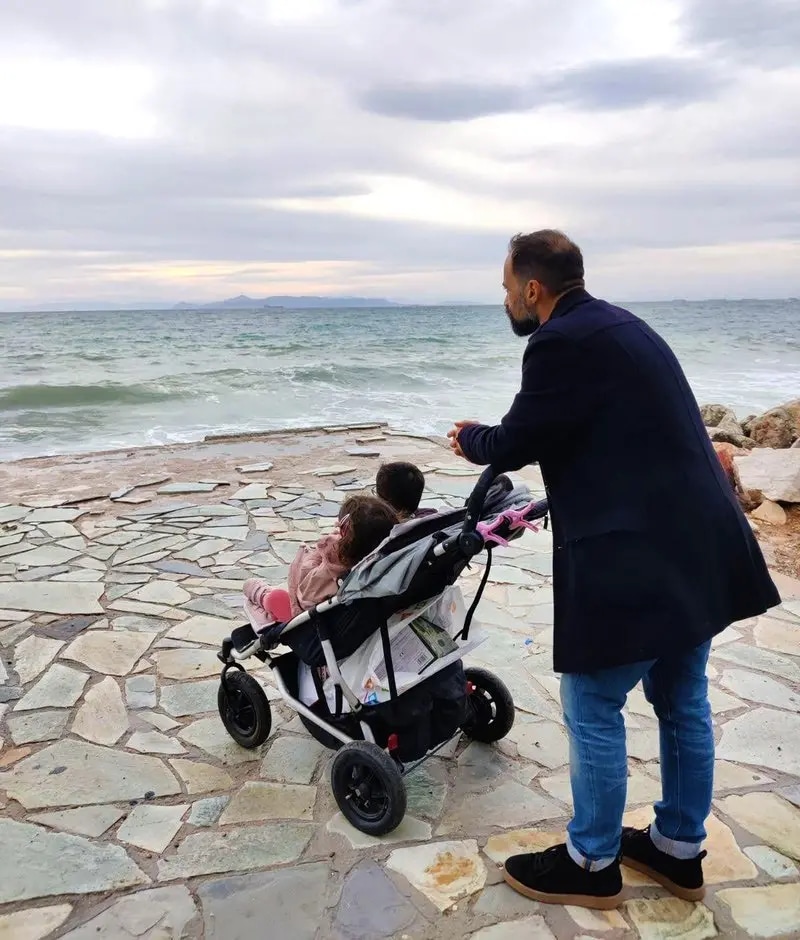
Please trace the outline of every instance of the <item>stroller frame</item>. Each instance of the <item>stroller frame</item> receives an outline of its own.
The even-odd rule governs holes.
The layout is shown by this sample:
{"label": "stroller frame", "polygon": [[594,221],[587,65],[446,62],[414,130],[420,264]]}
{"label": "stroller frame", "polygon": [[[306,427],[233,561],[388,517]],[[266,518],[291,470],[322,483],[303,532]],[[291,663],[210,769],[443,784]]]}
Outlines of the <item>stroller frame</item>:
{"label": "stroller frame", "polygon": [[[297,713],[307,729],[321,744],[338,751],[331,766],[331,783],[335,799],[347,820],[361,831],[377,837],[395,829],[405,814],[406,796],[402,779],[464,733],[474,740],[490,743],[502,739],[512,727],[514,719],[513,698],[501,680],[485,669],[466,668],[467,689],[468,719],[448,739],[438,742],[419,758],[404,764],[397,756],[397,736],[390,733],[386,748],[379,745],[365,716],[373,706],[361,702],[342,676],[324,615],[343,604],[338,594],[286,622],[279,638],[315,620],[317,633],[328,674],[336,691],[337,707],[335,715],[324,701],[323,705],[331,721],[302,702],[293,692],[282,671],[283,662],[297,665],[293,654],[276,655],[273,646],[266,646],[250,624],[235,629],[223,641],[217,656],[223,665],[218,694],[218,708],[225,727],[238,744],[253,749],[266,741],[272,726],[270,705],[262,685],[244,669],[243,662],[253,656],[270,666],[281,700]],[[497,475],[491,466],[482,473],[468,501],[461,531],[434,546],[431,553],[438,558],[458,547],[466,564],[484,549],[488,551],[487,566],[460,633],[455,638],[459,648],[439,659],[398,694],[388,628],[384,619],[379,625],[391,703],[454,663],[460,662],[469,634],[470,625],[488,579],[491,563],[492,540],[505,545],[505,540],[480,531],[478,526],[486,496]],[[547,520],[548,504],[544,500],[533,505],[526,518]],[[347,724],[351,734],[335,723],[342,718],[342,698],[349,705]],[[509,532],[507,538],[520,537],[522,529]]]}

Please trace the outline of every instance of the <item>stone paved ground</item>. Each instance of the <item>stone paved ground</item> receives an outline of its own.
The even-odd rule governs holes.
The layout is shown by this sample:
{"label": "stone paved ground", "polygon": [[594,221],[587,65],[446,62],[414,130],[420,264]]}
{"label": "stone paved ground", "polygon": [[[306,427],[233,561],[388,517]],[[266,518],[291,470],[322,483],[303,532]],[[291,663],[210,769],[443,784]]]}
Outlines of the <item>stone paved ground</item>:
{"label": "stone paved ground", "polygon": [[[337,813],[327,780],[328,757],[277,699],[267,668],[257,672],[274,704],[274,730],[267,744],[255,752],[242,751],[227,736],[216,713],[217,643],[240,618],[230,603],[245,577],[255,574],[280,584],[298,543],[328,528],[343,492],[372,480],[377,459],[348,453],[359,433],[340,432],[306,450],[327,455],[322,475],[303,471],[303,447],[284,448],[273,470],[245,468],[214,451],[213,482],[204,483],[202,448],[193,453],[195,474],[131,490],[118,501],[56,506],[79,486],[81,462],[45,470],[19,465],[8,491],[27,477],[38,500],[13,499],[0,513],[0,938],[255,938],[476,938],[480,940],[591,937],[685,938],[799,936],[800,927],[800,582],[779,578],[785,604],[768,615],[726,631],[715,645],[709,670],[719,746],[714,810],[709,822],[706,903],[682,903],[640,877],[627,876],[630,898],[618,912],[604,914],[528,903],[501,883],[498,865],[509,853],[559,840],[570,811],[566,741],[557,703],[557,679],[551,674],[551,545],[548,533],[530,534],[498,557],[480,614],[491,635],[472,660],[499,672],[514,692],[519,717],[508,739],[494,749],[464,741],[411,778],[408,816],[397,832],[380,842],[351,830]],[[659,790],[657,727],[639,689],[628,701],[630,820],[645,823]],[[393,458],[402,454],[427,465],[432,504],[461,503],[475,477],[453,474],[448,453],[435,444],[372,433],[359,445]],[[105,468],[119,497],[125,464],[116,459],[90,467],[95,490]],[[268,439],[249,451],[252,463],[275,455]],[[43,482],[60,481],[62,498],[42,500]],[[132,454],[129,470],[146,483],[140,458]],[[475,590],[479,568],[462,582],[467,594]]]}

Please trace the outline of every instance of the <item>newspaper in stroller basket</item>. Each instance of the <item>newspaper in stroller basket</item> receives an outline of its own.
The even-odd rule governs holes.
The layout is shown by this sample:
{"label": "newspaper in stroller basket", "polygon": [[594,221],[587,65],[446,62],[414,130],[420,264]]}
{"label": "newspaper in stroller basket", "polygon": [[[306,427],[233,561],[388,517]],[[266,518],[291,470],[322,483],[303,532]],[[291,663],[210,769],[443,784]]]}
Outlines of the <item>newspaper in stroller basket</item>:
{"label": "newspaper in stroller basket", "polygon": [[[337,594],[284,624],[266,640],[248,624],[236,629],[223,642],[218,657],[223,664],[218,700],[221,718],[230,735],[242,746],[254,749],[267,739],[272,725],[269,701],[260,683],[245,672],[242,662],[252,655],[271,666],[280,695],[319,742],[338,751],[331,765],[331,785],[336,802],[346,818],[362,832],[378,836],[396,829],[406,812],[406,794],[403,777],[461,732],[482,743],[501,740],[514,722],[514,701],[504,684],[486,669],[464,668],[460,658],[470,649],[469,627],[488,578],[493,544],[505,544],[547,516],[547,501],[532,502],[529,489],[493,486],[496,474],[488,467],[482,474],[464,508],[431,515],[399,525],[374,553],[357,565],[341,583]],[[487,566],[474,601],[451,635],[428,623],[429,635],[439,630],[440,648],[426,637],[431,656],[411,679],[404,672],[400,690],[394,660],[400,651],[393,625],[413,608],[428,609],[456,580],[472,559],[486,549]],[[381,653],[381,677],[387,687],[385,695],[364,697],[342,677],[348,663],[368,642]],[[305,705],[299,689],[300,665],[316,682],[317,702]],[[325,688],[319,673],[322,665],[329,672]],[[291,652],[275,653],[278,643],[287,645]]]}

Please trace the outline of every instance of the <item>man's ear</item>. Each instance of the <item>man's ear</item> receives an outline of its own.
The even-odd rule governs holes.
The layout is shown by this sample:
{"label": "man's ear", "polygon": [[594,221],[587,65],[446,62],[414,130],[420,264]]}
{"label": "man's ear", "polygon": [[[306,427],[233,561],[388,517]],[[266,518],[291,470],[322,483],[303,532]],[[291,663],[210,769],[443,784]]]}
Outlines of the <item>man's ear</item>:
{"label": "man's ear", "polygon": [[532,279],[526,285],[524,294],[526,302],[531,305],[535,304],[540,297],[542,291],[541,284],[538,280]]}

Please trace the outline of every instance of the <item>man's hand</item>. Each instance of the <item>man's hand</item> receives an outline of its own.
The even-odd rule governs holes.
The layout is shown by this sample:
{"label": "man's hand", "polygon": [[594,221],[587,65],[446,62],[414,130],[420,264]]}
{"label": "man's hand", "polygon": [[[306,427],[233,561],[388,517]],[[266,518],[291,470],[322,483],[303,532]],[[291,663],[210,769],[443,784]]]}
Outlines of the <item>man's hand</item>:
{"label": "man's hand", "polygon": [[457,456],[466,459],[464,454],[458,442],[458,436],[460,432],[464,427],[480,423],[473,420],[464,420],[462,421],[456,421],[453,428],[447,432],[447,436],[450,441],[450,447]]}

